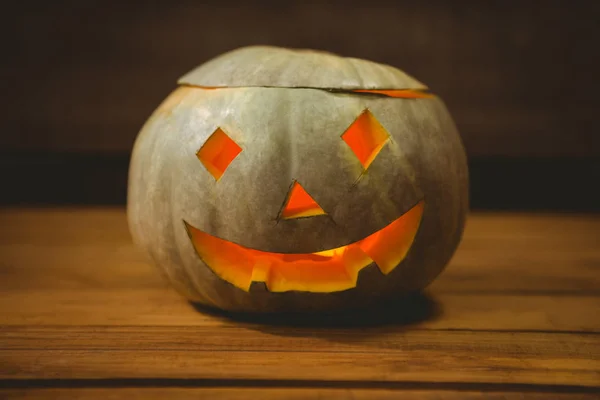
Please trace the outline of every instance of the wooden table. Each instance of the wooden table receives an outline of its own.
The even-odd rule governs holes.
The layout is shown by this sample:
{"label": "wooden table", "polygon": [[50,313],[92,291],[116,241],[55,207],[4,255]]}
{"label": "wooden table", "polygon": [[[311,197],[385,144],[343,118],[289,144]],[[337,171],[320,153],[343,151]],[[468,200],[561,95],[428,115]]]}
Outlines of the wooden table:
{"label": "wooden table", "polygon": [[174,292],[131,244],[123,209],[46,209],[3,209],[0,216],[0,398],[88,397],[101,399],[122,397],[146,399],[183,398],[271,399],[276,398],[378,399],[565,398],[600,398],[600,216],[578,215],[472,214],[461,247],[446,271],[421,297],[412,300],[407,311],[388,312],[386,318],[352,322],[351,318],[325,327],[299,321],[256,321],[200,312]]}

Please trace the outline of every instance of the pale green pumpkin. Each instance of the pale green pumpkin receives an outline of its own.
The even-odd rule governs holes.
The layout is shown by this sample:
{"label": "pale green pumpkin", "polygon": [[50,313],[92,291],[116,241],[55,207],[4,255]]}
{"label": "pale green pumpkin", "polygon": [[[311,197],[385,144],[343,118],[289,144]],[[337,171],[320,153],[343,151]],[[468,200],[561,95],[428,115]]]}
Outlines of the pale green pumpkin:
{"label": "pale green pumpkin", "polygon": [[[434,96],[402,98],[353,91],[358,89],[381,90],[411,90],[418,95],[426,87],[397,69],[362,60],[343,58],[323,52],[297,51],[266,47],[251,47],[230,52],[203,65],[180,79],[181,84],[150,117],[136,140],[131,162],[128,198],[128,217],[133,237],[181,293],[193,301],[229,310],[270,311],[326,310],[358,306],[425,287],[443,270],[460,241],[468,206],[468,185],[465,153],[454,124],[441,100]],[[417,205],[422,205],[410,228],[398,241],[394,264],[383,269],[378,254],[363,254],[357,247],[369,236],[414,213]],[[366,112],[385,138],[366,167],[342,135]],[[235,155],[217,177],[199,150],[207,149],[215,131],[234,144]],[[318,214],[299,218],[282,218],[282,210],[290,199],[290,188],[297,182],[322,210]],[[354,268],[345,281],[327,270],[331,263],[314,264],[314,252],[325,256],[335,248],[340,255],[354,243],[357,254],[347,262]],[[293,265],[264,265],[271,252],[281,259],[293,259]],[[210,246],[215,243],[224,245],[211,254]],[[209,238],[201,245],[198,237]]]}

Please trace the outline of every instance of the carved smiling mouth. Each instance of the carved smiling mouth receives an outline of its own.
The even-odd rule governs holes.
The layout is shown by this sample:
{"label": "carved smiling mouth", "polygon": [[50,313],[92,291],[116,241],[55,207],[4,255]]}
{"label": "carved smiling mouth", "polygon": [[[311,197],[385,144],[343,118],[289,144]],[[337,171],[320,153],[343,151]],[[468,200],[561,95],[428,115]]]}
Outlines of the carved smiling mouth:
{"label": "carved smiling mouth", "polygon": [[184,221],[190,239],[199,257],[214,273],[224,280],[245,291],[249,291],[252,282],[264,282],[268,290],[272,292],[300,291],[325,293],[340,291],[356,287],[359,272],[374,262],[382,273],[387,275],[404,259],[414,240],[423,214],[424,201],[422,200],[408,211],[385,227],[370,235],[353,243],[333,249],[312,253],[296,254],[268,252],[248,248],[203,232]]}

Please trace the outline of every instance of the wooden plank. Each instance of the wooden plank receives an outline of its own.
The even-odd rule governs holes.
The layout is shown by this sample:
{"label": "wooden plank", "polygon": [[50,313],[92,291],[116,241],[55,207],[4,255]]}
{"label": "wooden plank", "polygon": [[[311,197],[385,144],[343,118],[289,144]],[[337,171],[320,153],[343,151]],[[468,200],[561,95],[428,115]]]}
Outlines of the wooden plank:
{"label": "wooden plank", "polygon": [[[392,325],[399,327],[409,325],[413,329],[433,329],[512,330],[569,331],[600,332],[600,323],[598,319],[600,304],[598,297],[582,296],[560,296],[503,295],[436,293],[431,290],[431,298],[422,298],[418,313],[405,312],[400,308],[394,309],[394,314],[382,309],[381,314],[372,313],[358,313],[356,317],[340,316],[340,324],[369,326]],[[4,291],[0,297],[0,325],[130,325],[135,326],[154,325],[177,326],[223,326],[239,323],[224,315],[199,312],[170,288],[162,289],[134,289],[100,290],[94,289],[68,290]],[[306,324],[303,319],[286,319],[287,325]],[[332,324],[335,319],[320,322]],[[413,317],[406,320],[406,314]]]}
{"label": "wooden plank", "polygon": [[[463,382],[553,385],[600,386],[600,342],[596,335],[544,333],[520,333],[517,340],[515,333],[483,332],[437,332],[409,331],[398,334],[368,336],[356,331],[324,332],[320,339],[316,333],[312,337],[285,329],[265,333],[247,330],[156,328],[148,331],[122,328],[120,332],[63,330],[51,336],[47,331],[32,339],[28,348],[8,348],[0,351],[0,379],[109,379],[117,376],[121,379],[143,379],[157,377],[170,379],[233,380],[272,380],[406,382]],[[74,343],[58,338],[62,331]],[[50,336],[49,345],[42,343]]]}
{"label": "wooden plank", "polygon": [[[285,326],[251,325],[238,324],[225,327],[215,326],[186,327],[182,326],[146,326],[142,328],[135,326],[44,326],[40,327],[20,326],[6,326],[0,328],[0,349],[4,351],[31,350],[84,351],[89,349],[110,352],[164,351],[229,352],[267,352],[288,351],[292,353],[312,352],[316,353],[399,354],[415,351],[441,351],[447,348],[453,350],[447,357],[459,357],[463,351],[483,355],[499,353],[499,349],[506,346],[503,352],[508,356],[518,356],[524,353],[539,357],[569,357],[575,360],[593,360],[595,356],[600,356],[600,334],[570,333],[519,332],[519,343],[514,343],[515,333],[509,332],[401,330],[392,326],[370,330],[333,328],[322,329],[298,327],[292,330]],[[600,359],[591,363],[600,367]]]}
{"label": "wooden plank", "polygon": [[464,390],[459,391],[418,389],[399,390],[386,389],[326,388],[120,388],[116,389],[100,388],[86,388],[66,389],[0,389],[0,398],[8,400],[13,399],[98,399],[102,400],[107,399],[155,400],[174,399],[189,400],[204,399],[242,400],[254,399],[269,400],[281,399],[292,400],[328,399],[335,400],[385,400],[389,399],[462,400],[489,399],[502,400],[546,400],[550,398],[558,400],[588,400],[597,399],[599,395],[592,393],[537,393],[529,391],[493,391],[489,392]]}

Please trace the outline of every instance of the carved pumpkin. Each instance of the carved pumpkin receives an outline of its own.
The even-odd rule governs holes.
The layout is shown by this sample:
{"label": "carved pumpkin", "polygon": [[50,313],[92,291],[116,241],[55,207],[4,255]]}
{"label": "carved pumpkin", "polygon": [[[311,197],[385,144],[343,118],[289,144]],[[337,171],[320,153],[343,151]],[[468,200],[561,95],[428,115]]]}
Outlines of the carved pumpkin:
{"label": "carved pumpkin", "polygon": [[343,58],[328,53],[264,47],[249,47],[229,52],[208,62],[179,79],[180,86],[156,110],[139,133],[133,152],[129,176],[128,213],[132,235],[180,292],[193,301],[228,310],[265,311],[329,310],[363,305],[425,287],[442,271],[460,241],[468,205],[467,169],[464,150],[454,124],[441,100],[428,92],[425,86],[398,69],[359,59]]}

